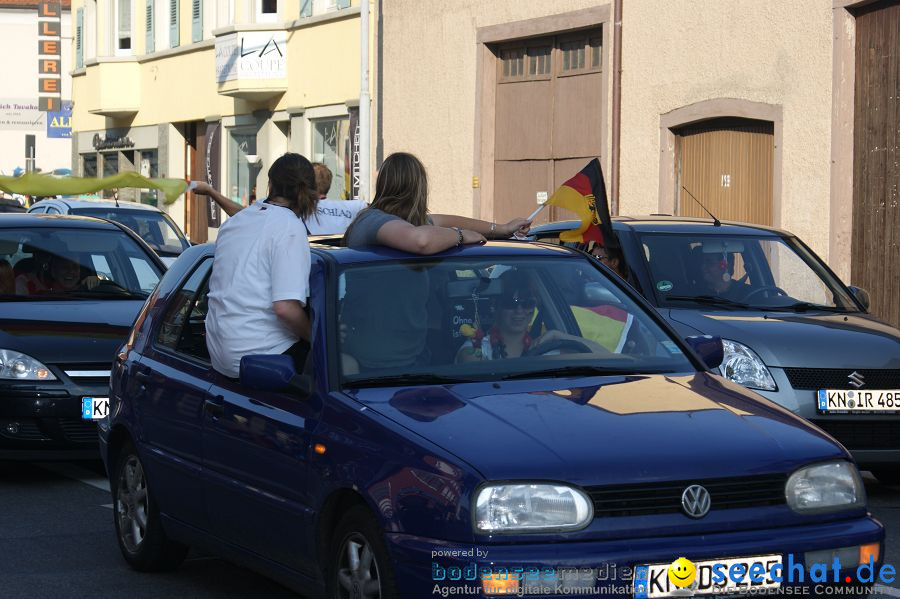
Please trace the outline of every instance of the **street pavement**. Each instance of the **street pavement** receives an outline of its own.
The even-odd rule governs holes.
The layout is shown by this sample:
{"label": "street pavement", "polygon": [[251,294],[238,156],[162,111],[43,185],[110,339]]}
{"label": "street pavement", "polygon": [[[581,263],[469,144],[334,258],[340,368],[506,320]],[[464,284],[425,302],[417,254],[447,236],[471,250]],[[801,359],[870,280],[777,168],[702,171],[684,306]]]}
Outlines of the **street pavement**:
{"label": "street pavement", "polygon": [[[114,535],[110,494],[101,463],[51,463],[43,464],[0,462],[0,599],[82,598],[127,599],[160,598],[229,598],[246,597],[274,599],[297,597],[287,589],[250,571],[218,559],[192,552],[178,571],[162,574],[144,574],[132,571],[122,559]],[[872,513],[888,528],[886,562],[900,566],[900,536],[893,531],[900,530],[900,487],[886,487],[867,474],[865,478]],[[878,597],[900,597],[900,583],[895,581],[890,588],[876,588]]]}

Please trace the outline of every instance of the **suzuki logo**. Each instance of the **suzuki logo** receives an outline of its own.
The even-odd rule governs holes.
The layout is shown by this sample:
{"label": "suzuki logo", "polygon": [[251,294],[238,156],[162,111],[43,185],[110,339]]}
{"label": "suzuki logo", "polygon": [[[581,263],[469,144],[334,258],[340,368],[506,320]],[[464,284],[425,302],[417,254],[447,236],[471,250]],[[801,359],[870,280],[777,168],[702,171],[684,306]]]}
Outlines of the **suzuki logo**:
{"label": "suzuki logo", "polygon": [[865,385],[864,376],[855,371],[848,376],[849,384],[858,389]]}
{"label": "suzuki logo", "polygon": [[682,508],[687,515],[693,518],[701,518],[707,514],[711,505],[711,501],[709,493],[702,485],[691,485],[684,490],[681,498]]}

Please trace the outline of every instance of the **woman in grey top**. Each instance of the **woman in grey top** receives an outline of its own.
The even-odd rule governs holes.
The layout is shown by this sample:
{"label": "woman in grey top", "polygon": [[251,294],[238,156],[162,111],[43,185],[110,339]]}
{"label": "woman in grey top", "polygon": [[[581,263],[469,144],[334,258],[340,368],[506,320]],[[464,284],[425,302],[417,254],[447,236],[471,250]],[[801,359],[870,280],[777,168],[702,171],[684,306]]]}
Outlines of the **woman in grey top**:
{"label": "woman in grey top", "polygon": [[[530,221],[520,218],[501,224],[452,215],[429,215],[427,207],[428,182],[425,168],[415,156],[407,153],[394,153],[386,158],[378,174],[374,201],[370,207],[361,211],[345,233],[343,244],[352,248],[381,245],[420,255],[431,255],[462,244],[481,243],[487,238],[508,238],[516,233],[525,234],[530,226]],[[382,369],[428,362],[426,349],[428,284],[427,272],[411,267],[406,270],[393,269],[388,273],[371,273],[378,281],[361,281],[362,272],[349,279],[341,320],[350,327],[343,350],[353,356],[363,369]],[[368,290],[364,297],[354,297],[354,288]],[[385,289],[383,297],[373,297],[372,289]]]}

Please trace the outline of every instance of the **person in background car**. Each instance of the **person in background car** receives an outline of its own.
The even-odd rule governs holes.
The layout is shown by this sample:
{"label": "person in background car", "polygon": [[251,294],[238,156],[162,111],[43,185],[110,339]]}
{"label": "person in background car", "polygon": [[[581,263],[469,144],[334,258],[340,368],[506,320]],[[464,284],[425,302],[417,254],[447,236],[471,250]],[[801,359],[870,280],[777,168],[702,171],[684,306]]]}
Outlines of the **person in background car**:
{"label": "person in background car", "polygon": [[226,376],[238,378],[241,357],[252,354],[291,354],[298,371],[302,370],[309,347],[310,323],[305,307],[309,293],[309,275],[311,259],[305,222],[314,214],[317,197],[313,169],[306,157],[293,153],[286,153],[274,162],[268,172],[269,180],[268,199],[255,203],[224,223],[219,231],[209,289],[209,309],[206,321],[206,340],[213,368]]}
{"label": "person in background car", "polygon": [[6,259],[0,259],[0,295],[10,295],[15,294],[15,279],[14,272],[11,265]]}
{"label": "person in background car", "polygon": [[589,242],[587,250],[590,254],[602,262],[606,266],[612,270],[623,279],[627,279],[627,274],[624,267],[624,261],[622,257],[622,251],[618,248],[610,247],[606,247],[595,242]]}
{"label": "person in background car", "polygon": [[92,290],[99,284],[100,280],[97,276],[92,274],[82,278],[82,271],[80,263],[62,254],[53,253],[49,259],[48,269],[41,274],[27,273],[19,275],[16,279],[16,294],[27,296],[48,293],[56,293],[80,290]]}
{"label": "person in background car", "polygon": [[705,295],[711,295],[733,300],[743,297],[746,286],[739,283],[732,278],[730,265],[727,255],[723,253],[701,253],[700,264],[701,277],[700,286],[707,288],[700,291]]}

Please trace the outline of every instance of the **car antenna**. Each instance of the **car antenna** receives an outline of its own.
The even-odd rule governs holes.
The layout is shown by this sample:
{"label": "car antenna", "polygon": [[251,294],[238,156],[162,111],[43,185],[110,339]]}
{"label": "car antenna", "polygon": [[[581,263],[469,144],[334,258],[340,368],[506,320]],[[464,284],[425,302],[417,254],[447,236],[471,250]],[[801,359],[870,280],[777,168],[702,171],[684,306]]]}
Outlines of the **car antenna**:
{"label": "car antenna", "polygon": [[694,201],[714,220],[714,226],[719,227],[721,226],[721,222],[696,198],[686,187],[682,185],[682,189],[687,192]]}
{"label": "car antenna", "polygon": [[118,191],[117,189],[114,193],[114,199],[116,208],[119,208],[118,199]]}

